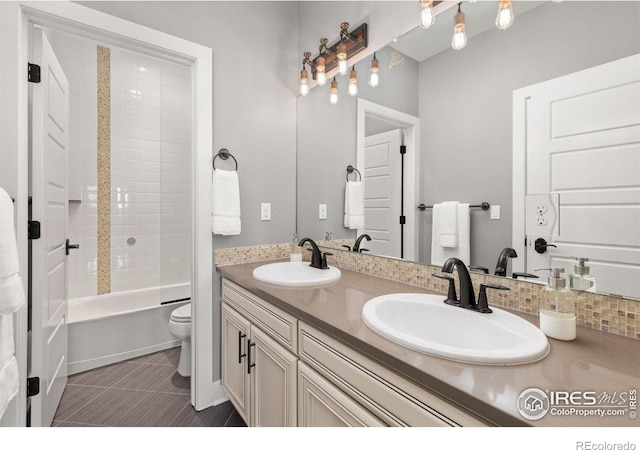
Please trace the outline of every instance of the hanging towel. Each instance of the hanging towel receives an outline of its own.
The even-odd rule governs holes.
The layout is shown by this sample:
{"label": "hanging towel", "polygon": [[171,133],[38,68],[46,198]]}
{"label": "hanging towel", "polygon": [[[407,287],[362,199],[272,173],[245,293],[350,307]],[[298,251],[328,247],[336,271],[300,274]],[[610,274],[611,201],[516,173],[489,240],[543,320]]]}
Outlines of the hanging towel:
{"label": "hanging towel", "polygon": [[440,226],[440,222],[436,217],[436,205],[434,205],[433,215],[432,230],[431,265],[442,265],[448,259],[452,257],[459,258],[468,265],[470,261],[470,226],[469,203],[458,203],[457,208],[457,247],[453,248],[447,247],[443,247],[440,243],[440,237],[441,233]]}
{"label": "hanging towel", "polygon": [[9,195],[0,187],[0,315],[13,313],[19,310],[25,303],[25,297],[23,285],[19,273],[19,263],[18,254],[14,224],[14,210],[12,201]]}
{"label": "hanging towel", "polygon": [[434,205],[433,216],[433,220],[439,222],[439,240],[440,246],[447,248],[456,248],[458,244],[458,202],[442,202],[444,203]]}
{"label": "hanging towel", "polygon": [[15,354],[13,331],[13,314],[25,305],[25,295],[19,271],[20,271],[14,224],[14,210],[11,197],[0,187],[0,418],[2,417],[9,403],[17,393],[19,385],[18,376],[18,366]]}
{"label": "hanging towel", "polygon": [[361,181],[347,181],[345,189],[345,202],[344,225],[346,228],[353,229],[364,228],[364,195]]}
{"label": "hanging towel", "polygon": [[226,171],[217,169],[213,169],[212,186],[212,230],[213,234],[224,235],[239,235],[241,231],[240,206],[239,183],[237,171]]}

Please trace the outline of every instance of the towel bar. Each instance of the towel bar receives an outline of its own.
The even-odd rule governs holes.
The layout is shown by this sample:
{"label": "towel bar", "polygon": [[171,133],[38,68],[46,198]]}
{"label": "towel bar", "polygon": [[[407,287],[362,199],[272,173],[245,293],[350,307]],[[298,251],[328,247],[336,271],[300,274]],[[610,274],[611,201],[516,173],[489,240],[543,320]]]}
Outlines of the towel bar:
{"label": "towel bar", "polygon": [[238,163],[236,159],[227,149],[223,148],[219,150],[219,151],[213,159],[213,168],[216,169],[215,164],[215,159],[219,157],[223,160],[227,160],[230,157],[234,160],[235,164],[235,170],[237,171],[238,167]]}
{"label": "towel bar", "polygon": [[359,177],[359,180],[358,179],[358,177],[356,177],[356,181],[361,181],[362,181],[362,176],[360,172],[355,168],[351,165],[348,165],[346,169],[347,173],[346,178],[347,181],[349,181],[348,176],[355,171]]}
{"label": "towel bar", "polygon": [[[483,202],[479,205],[471,205],[468,207],[473,208],[482,208],[480,209],[484,211],[490,209],[490,204],[487,202]],[[426,206],[425,204],[421,203],[418,207],[419,210],[423,211],[427,209],[431,209],[434,207],[432,206]]]}

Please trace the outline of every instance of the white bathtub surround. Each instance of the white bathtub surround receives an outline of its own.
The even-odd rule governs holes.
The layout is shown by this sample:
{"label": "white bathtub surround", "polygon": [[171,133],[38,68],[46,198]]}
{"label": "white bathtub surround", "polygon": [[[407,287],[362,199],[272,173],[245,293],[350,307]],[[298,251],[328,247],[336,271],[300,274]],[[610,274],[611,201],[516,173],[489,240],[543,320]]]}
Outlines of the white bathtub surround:
{"label": "white bathtub surround", "polygon": [[171,312],[184,303],[172,303],[161,305],[162,301],[190,298],[190,284],[181,284],[121,293],[115,293],[69,300],[69,375],[180,345],[181,341],[173,336],[168,329]]}

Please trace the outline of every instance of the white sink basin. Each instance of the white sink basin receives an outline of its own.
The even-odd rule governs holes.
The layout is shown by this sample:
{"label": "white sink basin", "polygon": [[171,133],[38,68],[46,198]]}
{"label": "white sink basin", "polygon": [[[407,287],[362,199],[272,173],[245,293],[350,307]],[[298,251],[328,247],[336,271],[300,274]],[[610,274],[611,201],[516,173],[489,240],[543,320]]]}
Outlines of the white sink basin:
{"label": "white sink basin", "polygon": [[549,345],[546,337],[539,329],[529,322],[513,314],[494,308],[492,314],[485,314],[446,304],[442,301],[447,297],[436,295],[403,293],[377,297],[367,302],[362,311],[362,319],[373,331],[403,346],[425,353],[454,360],[482,364],[519,364],[537,361],[545,357],[549,351]]}
{"label": "white sink basin", "polygon": [[331,283],[341,278],[341,272],[338,268],[331,266],[327,269],[319,269],[310,267],[309,262],[280,262],[263,265],[258,267],[253,271],[252,275],[254,279],[267,283],[282,286],[304,287],[305,286],[316,286]]}

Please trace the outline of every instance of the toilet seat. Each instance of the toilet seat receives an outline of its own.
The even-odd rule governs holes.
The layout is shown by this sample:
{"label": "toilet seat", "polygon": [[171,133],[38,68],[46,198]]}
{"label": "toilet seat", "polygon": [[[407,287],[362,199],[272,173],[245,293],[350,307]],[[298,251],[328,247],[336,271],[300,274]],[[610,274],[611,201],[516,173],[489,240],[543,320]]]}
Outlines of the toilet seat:
{"label": "toilet seat", "polygon": [[170,318],[171,321],[178,323],[191,323],[191,303],[180,307],[172,311]]}

